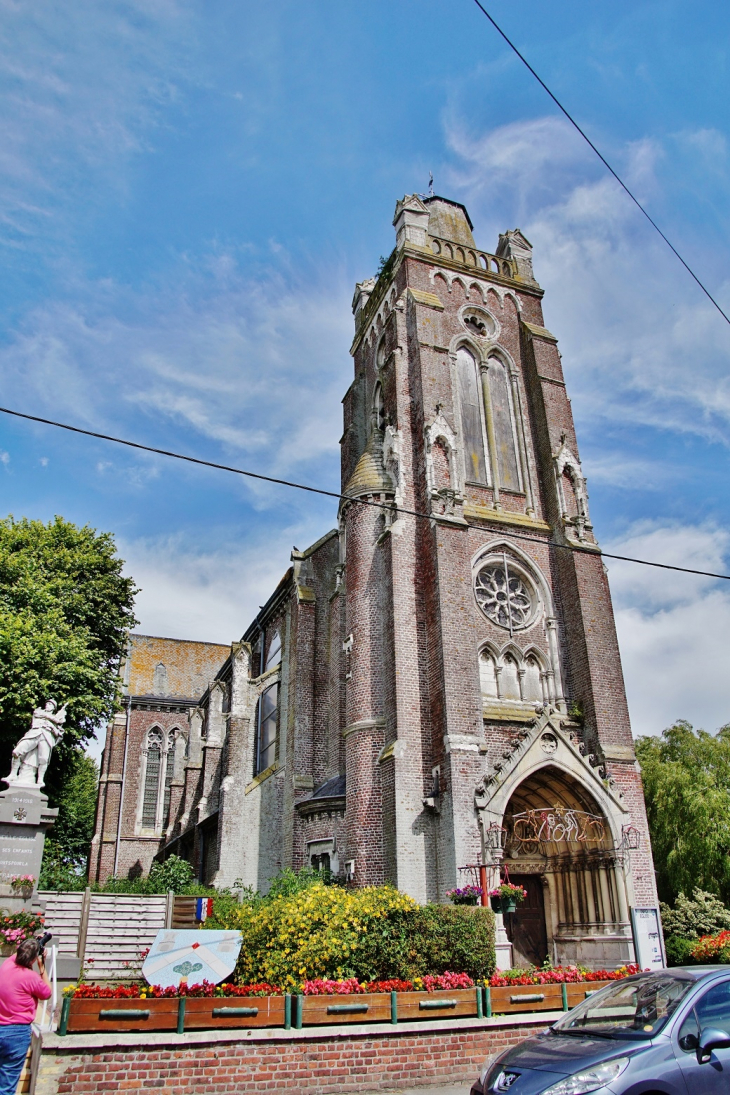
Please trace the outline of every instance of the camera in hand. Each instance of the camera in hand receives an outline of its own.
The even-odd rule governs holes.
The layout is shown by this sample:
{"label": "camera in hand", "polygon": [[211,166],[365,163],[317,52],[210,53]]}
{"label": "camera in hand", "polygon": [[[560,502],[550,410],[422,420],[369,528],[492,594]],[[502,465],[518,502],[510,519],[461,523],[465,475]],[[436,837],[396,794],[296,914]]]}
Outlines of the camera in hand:
{"label": "camera in hand", "polygon": [[52,938],[52,932],[46,931],[43,935],[37,938],[37,940],[39,951],[39,958],[43,959],[45,954],[45,948]]}

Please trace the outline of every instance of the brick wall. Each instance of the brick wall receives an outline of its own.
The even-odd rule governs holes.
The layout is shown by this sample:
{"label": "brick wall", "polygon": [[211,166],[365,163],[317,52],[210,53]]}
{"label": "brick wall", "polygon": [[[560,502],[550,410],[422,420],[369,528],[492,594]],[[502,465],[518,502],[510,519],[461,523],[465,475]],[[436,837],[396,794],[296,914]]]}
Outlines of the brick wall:
{"label": "brick wall", "polygon": [[118,1044],[110,1043],[109,1036],[46,1036],[34,1095],[82,1095],[96,1093],[163,1091],[172,1095],[224,1095],[292,1091],[300,1095],[316,1095],[397,1089],[432,1083],[473,1082],[486,1057],[545,1029],[555,1016],[547,1013],[539,1022],[532,1016],[501,1020],[452,1021],[447,1030],[435,1023],[405,1024],[396,1031],[360,1027],[321,1033],[312,1031],[258,1032],[248,1039],[233,1031],[217,1035],[147,1036],[117,1035]]}

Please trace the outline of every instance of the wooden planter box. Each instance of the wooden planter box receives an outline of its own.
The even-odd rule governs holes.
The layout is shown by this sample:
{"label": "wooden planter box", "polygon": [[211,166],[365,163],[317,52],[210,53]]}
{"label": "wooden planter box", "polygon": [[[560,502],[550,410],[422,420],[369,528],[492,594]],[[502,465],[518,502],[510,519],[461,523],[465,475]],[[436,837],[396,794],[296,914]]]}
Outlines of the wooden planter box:
{"label": "wooden planter box", "polygon": [[301,1020],[303,1025],[325,1024],[334,1025],[351,1022],[357,1023],[366,1022],[389,1022],[392,1018],[390,993],[379,993],[375,994],[356,994],[301,997]]}
{"label": "wooden planter box", "polygon": [[536,985],[526,985],[497,987],[487,990],[491,1007],[487,1009],[490,1014],[506,1014],[522,1012],[568,1010],[584,1000],[588,996],[613,982],[611,981]]}
{"label": "wooden planter box", "polygon": [[72,998],[69,1002],[67,1029],[69,1033],[107,1031],[135,1031],[150,1030],[154,1031],[177,1030],[178,1024],[179,1002],[177,998],[159,999],[104,999]]}
{"label": "wooden planter box", "polygon": [[418,1019],[446,1019],[481,1015],[481,990],[476,988],[454,990],[439,990],[432,992],[401,992],[397,994],[397,1015],[399,1021]]}
{"label": "wooden planter box", "polygon": [[150,999],[104,999],[66,998],[63,1002],[59,1034],[104,1031],[176,1031],[224,1028],[277,1027],[373,1022],[398,1022],[422,1019],[448,1019],[460,1017],[478,1017],[522,1012],[565,1011],[612,982],[597,982],[451,990],[299,997],[193,997]]}
{"label": "wooden planter box", "polygon": [[563,986],[558,983],[548,985],[528,985],[497,987],[491,989],[491,1005],[493,1014],[499,1014],[547,1010],[552,1011],[564,1010],[563,993]]}
{"label": "wooden planter box", "polygon": [[285,999],[282,995],[273,997],[185,998],[184,1030],[223,1028],[285,1026]]}
{"label": "wooden planter box", "polygon": [[[72,1033],[102,1031],[181,1031],[191,1029],[241,1028],[250,1027],[284,1026],[286,1021],[285,997],[236,997],[137,999],[72,999],[65,1001],[59,1033]],[[68,1008],[65,1026],[66,1003]]]}
{"label": "wooden planter box", "polygon": [[569,984],[567,986],[568,1007],[572,1008],[594,993],[610,984],[615,983],[612,981],[602,981],[598,982],[589,982]]}

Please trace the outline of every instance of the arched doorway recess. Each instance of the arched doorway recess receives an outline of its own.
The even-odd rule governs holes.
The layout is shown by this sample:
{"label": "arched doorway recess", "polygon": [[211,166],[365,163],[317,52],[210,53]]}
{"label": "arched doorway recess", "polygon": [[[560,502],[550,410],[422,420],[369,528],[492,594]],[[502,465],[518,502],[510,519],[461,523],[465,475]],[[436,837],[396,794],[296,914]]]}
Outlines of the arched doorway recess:
{"label": "arched doorway recess", "polygon": [[537,963],[547,954],[555,964],[579,964],[594,968],[610,968],[633,959],[629,911],[634,899],[626,837],[631,820],[626,806],[600,767],[594,766],[577,737],[562,728],[563,717],[553,708],[544,708],[531,727],[525,730],[509,752],[485,776],[475,790],[475,804],[483,839],[483,862],[493,862],[486,838],[491,825],[504,828],[504,860],[513,881],[522,881],[529,894],[524,906],[505,925],[513,941],[513,963]]}
{"label": "arched doorway recess", "polygon": [[541,962],[547,955],[557,964],[589,964],[594,967],[610,966],[631,959],[627,951],[629,918],[622,854],[614,843],[610,825],[594,797],[573,776],[550,764],[532,773],[514,791],[505,810],[503,824],[507,831],[504,860],[512,880],[524,884],[529,896],[519,911],[506,919],[505,927],[513,945],[513,961],[518,965]]}

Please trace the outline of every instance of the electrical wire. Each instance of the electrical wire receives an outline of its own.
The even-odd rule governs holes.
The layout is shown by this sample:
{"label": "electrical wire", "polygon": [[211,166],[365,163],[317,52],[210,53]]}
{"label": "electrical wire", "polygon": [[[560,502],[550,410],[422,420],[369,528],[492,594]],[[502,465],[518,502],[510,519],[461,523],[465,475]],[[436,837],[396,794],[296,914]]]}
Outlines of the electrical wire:
{"label": "electrical wire", "polygon": [[521,61],[570,123],[590,147],[606,168],[653,227],[723,318],[730,324],[730,318],[654,220],[600,151],[573,117],[557,98],[520,51],[501,28],[479,0],[473,0],[507,44]]}
{"label": "electrical wire", "polygon": [[[89,430],[0,406],[0,412],[18,418],[54,427],[78,434],[171,458],[273,484],[300,490],[350,503],[370,506],[380,509],[386,508],[382,502],[370,501],[345,494],[262,474],[180,453]],[[610,553],[596,547],[582,547],[578,545],[564,544],[519,532],[510,529],[509,537],[543,545],[547,543],[554,548],[580,554],[588,554],[657,568],[730,581],[730,575]],[[403,507],[394,505],[386,507],[392,512],[434,522],[438,515],[424,513]],[[465,522],[466,527],[483,532],[483,526]]]}

